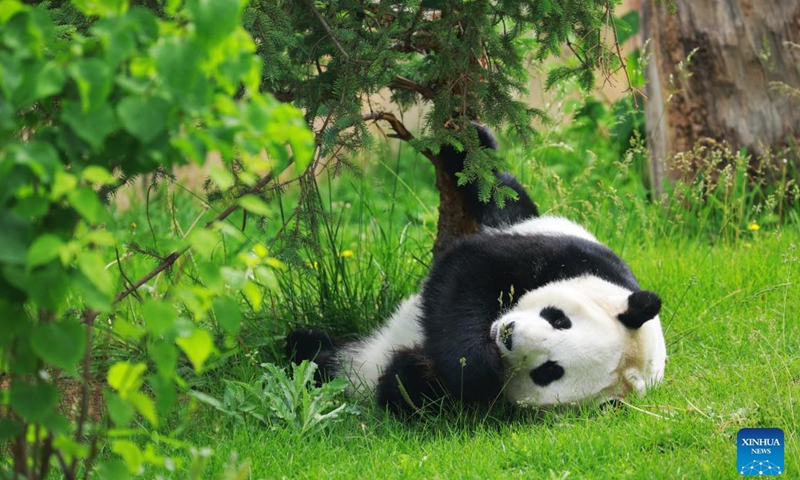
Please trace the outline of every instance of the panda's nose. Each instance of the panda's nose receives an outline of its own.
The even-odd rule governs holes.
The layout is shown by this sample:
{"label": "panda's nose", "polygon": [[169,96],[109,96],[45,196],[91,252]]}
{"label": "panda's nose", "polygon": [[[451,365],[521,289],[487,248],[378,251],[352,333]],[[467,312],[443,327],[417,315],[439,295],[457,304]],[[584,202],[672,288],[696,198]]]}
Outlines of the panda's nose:
{"label": "panda's nose", "polygon": [[513,334],[515,323],[515,321],[510,321],[500,327],[499,336],[501,341],[507,350],[510,351],[512,350],[513,342]]}

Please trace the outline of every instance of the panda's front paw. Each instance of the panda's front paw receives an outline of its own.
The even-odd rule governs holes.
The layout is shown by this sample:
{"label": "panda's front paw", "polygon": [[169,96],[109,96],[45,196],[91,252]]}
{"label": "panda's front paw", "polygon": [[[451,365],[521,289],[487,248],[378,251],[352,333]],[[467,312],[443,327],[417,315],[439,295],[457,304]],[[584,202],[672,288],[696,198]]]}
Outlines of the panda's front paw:
{"label": "panda's front paw", "polygon": [[394,414],[412,414],[418,412],[426,406],[442,398],[446,393],[439,383],[432,368],[430,359],[425,356],[420,347],[412,349],[406,349],[395,352],[389,364],[379,379],[376,394],[378,405],[387,408]]}

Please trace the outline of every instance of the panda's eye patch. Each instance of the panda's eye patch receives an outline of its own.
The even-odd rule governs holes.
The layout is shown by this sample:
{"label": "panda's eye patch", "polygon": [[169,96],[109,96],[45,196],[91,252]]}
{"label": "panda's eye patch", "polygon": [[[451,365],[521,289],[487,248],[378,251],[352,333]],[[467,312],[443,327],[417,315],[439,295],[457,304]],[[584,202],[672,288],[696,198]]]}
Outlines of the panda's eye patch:
{"label": "panda's eye patch", "polygon": [[540,312],[540,316],[546,320],[556,329],[569,329],[572,325],[570,320],[561,309],[553,307],[546,307]]}
{"label": "panda's eye patch", "polygon": [[535,384],[543,387],[563,377],[564,373],[564,369],[555,362],[549,360],[544,363],[530,372],[530,377]]}

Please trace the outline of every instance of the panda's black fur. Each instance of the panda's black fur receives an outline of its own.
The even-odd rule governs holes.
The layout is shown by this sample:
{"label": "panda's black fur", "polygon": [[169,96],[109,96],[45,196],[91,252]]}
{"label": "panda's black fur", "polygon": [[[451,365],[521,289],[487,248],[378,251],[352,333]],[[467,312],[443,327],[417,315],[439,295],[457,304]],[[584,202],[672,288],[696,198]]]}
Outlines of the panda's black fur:
{"label": "panda's black fur", "polygon": [[[634,292],[642,291],[631,270],[614,252],[597,242],[575,236],[559,235],[534,236],[506,233],[501,229],[539,215],[537,206],[516,179],[508,172],[495,172],[500,182],[517,192],[519,198],[500,209],[492,202],[479,202],[476,185],[459,186],[465,208],[481,226],[496,230],[486,230],[458,239],[436,258],[420,292],[422,342],[395,350],[374,389],[377,403],[395,412],[410,412],[428,401],[450,396],[467,403],[496,401],[500,396],[504,385],[504,366],[498,346],[489,333],[491,323],[508,310],[527,292],[557,281],[588,275],[594,276]],[[320,379],[337,370],[331,363],[338,345],[322,333],[311,330],[295,330],[287,339],[287,352],[292,360],[315,359],[320,366]],[[618,317],[628,328],[635,329],[659,312],[661,299],[648,291],[631,300],[629,311]],[[462,169],[466,154],[450,146],[442,146],[439,155],[453,176]],[[546,384],[565,374],[559,365],[549,361],[530,373],[532,381]],[[496,148],[496,142],[487,129],[476,125],[481,145],[485,148]]]}

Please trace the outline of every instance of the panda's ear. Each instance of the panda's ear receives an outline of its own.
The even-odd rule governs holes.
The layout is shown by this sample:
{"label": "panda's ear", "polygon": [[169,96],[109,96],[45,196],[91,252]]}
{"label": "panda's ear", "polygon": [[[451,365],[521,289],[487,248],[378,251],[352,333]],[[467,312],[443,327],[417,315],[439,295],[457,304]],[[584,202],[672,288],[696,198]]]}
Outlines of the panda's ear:
{"label": "panda's ear", "polygon": [[629,329],[634,330],[639,328],[646,322],[654,318],[659,314],[661,307],[661,299],[656,293],[642,290],[634,292],[628,296],[627,303],[627,309],[622,313],[618,315],[618,319]]}

